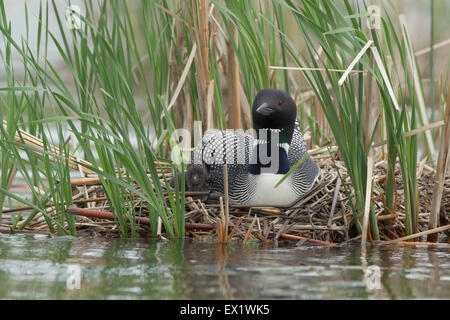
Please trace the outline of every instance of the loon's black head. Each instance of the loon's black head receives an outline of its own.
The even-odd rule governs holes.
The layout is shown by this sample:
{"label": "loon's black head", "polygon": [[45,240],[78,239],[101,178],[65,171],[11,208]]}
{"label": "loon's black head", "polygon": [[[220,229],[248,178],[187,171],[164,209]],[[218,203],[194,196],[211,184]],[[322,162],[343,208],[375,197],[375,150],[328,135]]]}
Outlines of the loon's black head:
{"label": "loon's black head", "polygon": [[[253,151],[253,158],[250,167],[250,173],[256,175],[264,172],[268,173],[283,174],[287,173],[290,167],[287,154],[285,149],[280,146],[284,143],[290,144],[293,135],[297,110],[296,104],[289,94],[281,90],[267,88],[258,92],[255,98],[252,109],[253,126],[256,131],[256,135],[258,142]],[[278,138],[274,140],[277,134]]]}
{"label": "loon's black head", "polygon": [[267,88],[258,92],[254,100],[252,110],[253,126],[258,135],[258,129],[278,129],[282,130],[280,134],[281,142],[285,142],[290,143],[294,129],[297,110],[295,102],[287,92],[277,89]]}

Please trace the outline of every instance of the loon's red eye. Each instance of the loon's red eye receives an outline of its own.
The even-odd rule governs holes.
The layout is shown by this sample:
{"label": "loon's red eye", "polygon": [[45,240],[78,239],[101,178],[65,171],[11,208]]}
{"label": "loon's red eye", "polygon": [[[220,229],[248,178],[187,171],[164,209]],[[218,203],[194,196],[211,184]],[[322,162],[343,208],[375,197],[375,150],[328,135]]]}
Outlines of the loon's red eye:
{"label": "loon's red eye", "polygon": [[278,106],[281,106],[283,103],[280,99],[278,102]]}

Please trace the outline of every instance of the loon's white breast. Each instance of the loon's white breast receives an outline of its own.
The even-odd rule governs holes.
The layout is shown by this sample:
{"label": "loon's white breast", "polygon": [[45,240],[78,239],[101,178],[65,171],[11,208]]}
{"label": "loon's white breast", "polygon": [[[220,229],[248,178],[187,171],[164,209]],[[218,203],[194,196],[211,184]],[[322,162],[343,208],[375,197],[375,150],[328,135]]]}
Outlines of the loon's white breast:
{"label": "loon's white breast", "polygon": [[299,196],[294,191],[292,187],[291,179],[287,178],[282,184],[275,188],[275,185],[281,180],[284,174],[262,173],[258,175],[253,175],[256,188],[254,195],[249,201],[248,205],[255,206],[267,206],[288,207],[298,200]]}

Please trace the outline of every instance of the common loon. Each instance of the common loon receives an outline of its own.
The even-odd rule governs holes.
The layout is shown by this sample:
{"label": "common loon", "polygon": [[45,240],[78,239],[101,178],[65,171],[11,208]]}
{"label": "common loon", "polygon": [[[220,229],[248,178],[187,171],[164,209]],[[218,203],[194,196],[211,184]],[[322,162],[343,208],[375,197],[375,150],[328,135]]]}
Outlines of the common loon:
{"label": "common loon", "polygon": [[196,165],[207,170],[209,191],[224,194],[223,167],[224,162],[228,167],[228,173],[229,197],[230,203],[255,206],[270,206],[287,207],[292,205],[309,191],[314,183],[319,173],[319,168],[308,155],[303,162],[285,181],[275,188],[275,186],[289,169],[301,159],[307,155],[307,147],[300,130],[300,123],[296,119],[297,107],[289,94],[281,90],[266,88],[257,93],[252,108],[253,130],[252,134],[236,131],[208,131],[200,142],[194,149],[191,161]]}

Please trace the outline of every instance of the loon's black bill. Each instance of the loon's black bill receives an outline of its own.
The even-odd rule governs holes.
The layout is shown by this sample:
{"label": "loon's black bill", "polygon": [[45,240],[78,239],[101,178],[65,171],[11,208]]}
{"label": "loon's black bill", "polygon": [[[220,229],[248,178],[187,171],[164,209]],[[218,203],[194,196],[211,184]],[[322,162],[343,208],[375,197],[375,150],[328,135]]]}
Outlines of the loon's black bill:
{"label": "loon's black bill", "polygon": [[265,102],[259,106],[256,110],[256,112],[262,115],[266,116],[272,114],[274,112],[273,108],[272,108]]}

